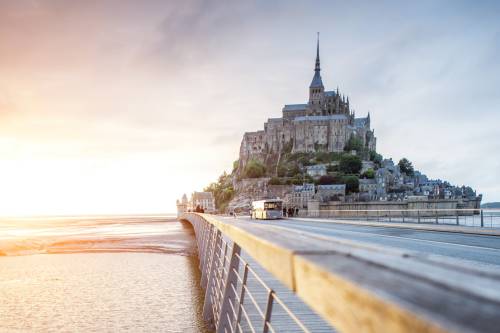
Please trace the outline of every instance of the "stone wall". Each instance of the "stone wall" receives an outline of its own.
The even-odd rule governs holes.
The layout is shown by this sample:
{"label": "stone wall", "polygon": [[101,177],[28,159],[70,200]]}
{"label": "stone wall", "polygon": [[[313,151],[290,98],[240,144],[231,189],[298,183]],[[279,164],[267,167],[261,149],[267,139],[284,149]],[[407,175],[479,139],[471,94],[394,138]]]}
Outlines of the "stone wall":
{"label": "stone wall", "polygon": [[285,199],[288,195],[292,194],[294,187],[293,185],[268,185],[267,189],[268,189],[267,193],[267,197],[270,198],[276,198]]}
{"label": "stone wall", "polygon": [[[359,216],[360,218],[367,217],[375,217],[379,216],[383,217],[394,216],[415,216],[428,217],[443,216],[470,215],[476,214],[479,212],[474,210],[462,211],[462,207],[457,200],[429,200],[401,202],[383,201],[359,202],[343,203],[345,202],[335,202],[321,203],[316,200],[308,202],[308,209],[307,216],[314,217],[354,217]],[[473,203],[466,204],[471,208],[475,208]]]}
{"label": "stone wall", "polygon": [[252,201],[259,200],[265,196],[267,192],[267,184],[271,178],[250,178],[248,179],[235,180],[233,183],[233,187],[235,190],[235,196],[228,205],[228,209],[231,211],[246,212],[250,209]]}
{"label": "stone wall", "polygon": [[249,179],[243,179],[232,183],[235,190],[235,196],[228,205],[229,210],[246,211],[250,209],[252,201],[273,198],[277,198],[284,199],[289,194],[293,192],[293,185],[268,185],[270,178],[253,178]]}

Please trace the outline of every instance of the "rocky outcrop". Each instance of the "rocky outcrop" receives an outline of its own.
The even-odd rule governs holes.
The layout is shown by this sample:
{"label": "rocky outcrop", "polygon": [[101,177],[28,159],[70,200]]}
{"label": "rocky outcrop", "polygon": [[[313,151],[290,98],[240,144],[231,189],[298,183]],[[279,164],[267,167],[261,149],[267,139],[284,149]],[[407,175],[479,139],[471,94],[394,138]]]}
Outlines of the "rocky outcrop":
{"label": "rocky outcrop", "polygon": [[244,212],[248,211],[251,207],[252,201],[270,198],[279,198],[283,199],[293,192],[293,185],[268,185],[270,178],[266,177],[264,178],[258,178],[235,180],[233,182],[233,186],[235,191],[235,195],[228,206],[229,211]]}

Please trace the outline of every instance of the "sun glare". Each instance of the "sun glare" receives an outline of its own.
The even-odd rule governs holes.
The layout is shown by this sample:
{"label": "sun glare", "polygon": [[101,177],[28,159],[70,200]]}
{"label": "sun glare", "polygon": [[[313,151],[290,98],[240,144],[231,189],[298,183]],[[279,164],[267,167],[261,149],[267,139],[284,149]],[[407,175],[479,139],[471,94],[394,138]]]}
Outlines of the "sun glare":
{"label": "sun glare", "polygon": [[162,213],[175,211],[173,204],[178,193],[174,189],[183,187],[181,181],[171,180],[167,181],[165,176],[168,172],[168,161],[153,163],[147,160],[127,159],[105,160],[20,160],[3,162],[0,166],[0,181],[2,185],[0,191],[0,216],[19,216],[93,214]]}

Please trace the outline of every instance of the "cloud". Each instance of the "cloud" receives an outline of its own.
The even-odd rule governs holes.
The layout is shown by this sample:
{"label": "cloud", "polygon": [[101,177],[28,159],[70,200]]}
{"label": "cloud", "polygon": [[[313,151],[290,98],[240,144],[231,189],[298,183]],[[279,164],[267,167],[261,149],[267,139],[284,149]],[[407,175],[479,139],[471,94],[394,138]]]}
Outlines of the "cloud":
{"label": "cloud", "polygon": [[[404,4],[392,1],[356,4],[327,1],[180,1],[146,0],[71,1],[55,0],[22,1],[0,1],[0,163],[8,159],[145,159],[169,169],[150,176],[162,183],[187,184],[180,191],[191,191],[214,179],[237,158],[241,137],[244,132],[261,129],[268,118],[280,116],[283,104],[305,102],[314,64],[315,32],[321,31],[322,76],[328,90],[338,87],[348,96],[359,117],[370,110],[378,141],[379,150],[386,156],[410,158],[416,167],[433,177],[469,184],[486,193],[486,200],[500,200],[500,182],[490,175],[500,162],[494,153],[500,149],[496,125],[500,121],[498,88],[500,79],[498,3],[494,2],[422,1]],[[176,198],[174,193],[156,202],[159,207]],[[137,167],[126,177],[138,179],[142,176]],[[141,199],[126,206],[140,205]]]}

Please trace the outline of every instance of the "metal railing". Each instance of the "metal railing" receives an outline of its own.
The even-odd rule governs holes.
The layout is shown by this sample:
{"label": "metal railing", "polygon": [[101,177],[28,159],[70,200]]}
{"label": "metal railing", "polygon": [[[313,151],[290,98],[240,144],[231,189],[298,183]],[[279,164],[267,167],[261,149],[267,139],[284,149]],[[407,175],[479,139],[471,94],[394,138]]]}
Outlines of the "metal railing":
{"label": "metal railing", "polygon": [[415,223],[425,223],[478,227],[500,228],[500,209],[407,209],[401,210],[397,209],[371,210],[366,210],[324,210],[308,211],[308,217],[332,218],[344,220],[358,220],[382,222]]}
{"label": "metal railing", "polygon": [[[269,286],[260,275],[254,264],[243,253],[239,245],[224,236],[221,231],[198,215],[190,214],[189,221],[194,226],[199,254],[201,275],[201,284],[205,291],[205,299],[203,311],[204,320],[216,329],[216,332],[250,332],[254,333],[261,332],[312,332],[304,321],[296,315],[274,289]],[[324,322],[323,327],[315,327],[314,332],[333,332],[332,328]]]}
{"label": "metal railing", "polygon": [[[497,288],[500,278],[496,271],[421,255],[417,253],[396,251],[388,247],[373,246],[362,242],[347,242],[334,236],[323,238],[291,230],[284,234],[284,229],[274,225],[251,223],[230,219],[224,220],[208,214],[185,213],[179,219],[191,222],[194,227],[198,246],[201,274],[201,283],[205,291],[203,314],[205,320],[213,325],[217,332],[332,332],[334,328],[346,333],[369,332],[399,333],[404,332],[428,332],[439,333],[462,332],[497,333],[500,326],[500,293]],[[312,315],[304,317],[308,310]]]}

